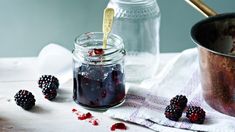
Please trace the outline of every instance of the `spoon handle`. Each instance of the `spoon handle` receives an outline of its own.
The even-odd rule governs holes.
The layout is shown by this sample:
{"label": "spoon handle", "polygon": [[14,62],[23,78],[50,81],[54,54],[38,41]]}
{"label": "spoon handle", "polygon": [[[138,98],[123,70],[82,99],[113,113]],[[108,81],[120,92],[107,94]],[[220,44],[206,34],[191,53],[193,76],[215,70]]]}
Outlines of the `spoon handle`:
{"label": "spoon handle", "polygon": [[107,8],[104,10],[103,23],[103,30],[102,28],[103,32],[103,49],[106,49],[107,45],[108,34],[109,34],[112,28],[113,19],[114,15],[114,9],[112,8]]}

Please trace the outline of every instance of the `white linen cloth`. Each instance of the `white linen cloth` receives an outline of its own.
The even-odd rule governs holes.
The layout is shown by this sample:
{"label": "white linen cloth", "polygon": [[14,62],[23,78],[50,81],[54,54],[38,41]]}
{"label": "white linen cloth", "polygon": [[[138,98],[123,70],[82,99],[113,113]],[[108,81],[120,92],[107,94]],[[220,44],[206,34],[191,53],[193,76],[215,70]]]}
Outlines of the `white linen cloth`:
{"label": "white linen cloth", "polygon": [[[230,116],[225,115],[216,111],[206,104],[202,96],[202,92],[200,83],[199,74],[198,54],[196,48],[192,48],[184,51],[180,54],[174,58],[157,74],[152,78],[144,81],[139,85],[134,85],[130,83],[127,83],[129,88],[127,93],[126,100],[121,106],[110,109],[103,113],[109,116],[115,118],[131,122],[142,125],[156,131],[184,131],[188,130],[199,131],[213,131],[217,132],[224,131],[228,132],[231,131],[235,131],[235,118]],[[38,62],[39,74],[43,74],[47,73],[59,76],[60,81],[65,82],[72,78],[72,56],[71,52],[64,48],[58,45],[54,44],[50,44],[43,48],[38,57]],[[189,122],[186,117],[184,113],[178,122],[172,121],[165,118],[164,113],[165,108],[169,103],[170,99],[178,94],[182,94],[187,96],[188,100],[188,105],[194,105],[202,107],[206,112],[206,118],[204,124],[194,124]],[[179,128],[181,129],[174,129]]]}
{"label": "white linen cloth", "polygon": [[[135,86],[130,87],[127,96],[125,103],[122,106],[115,108],[110,109],[104,113],[110,116],[116,118],[132,122],[143,125],[147,127],[156,131],[169,131],[170,127],[167,130],[165,126],[180,128],[182,129],[173,129],[179,131],[187,130],[204,131],[222,132],[223,131],[229,132],[230,131],[235,131],[235,118],[230,116],[225,115],[216,111],[206,104],[202,96],[202,92],[200,83],[199,72],[198,56],[197,49],[193,48],[184,51],[178,56],[174,58],[165,66],[161,72],[154,77],[148,80],[145,80],[139,87]],[[194,105],[202,107],[206,112],[206,118],[203,124],[194,124],[189,122],[186,117],[185,112],[182,116],[179,121],[175,122],[165,118],[164,114],[165,108],[169,103],[171,98],[178,94],[182,94],[187,96],[188,100],[188,105]]]}

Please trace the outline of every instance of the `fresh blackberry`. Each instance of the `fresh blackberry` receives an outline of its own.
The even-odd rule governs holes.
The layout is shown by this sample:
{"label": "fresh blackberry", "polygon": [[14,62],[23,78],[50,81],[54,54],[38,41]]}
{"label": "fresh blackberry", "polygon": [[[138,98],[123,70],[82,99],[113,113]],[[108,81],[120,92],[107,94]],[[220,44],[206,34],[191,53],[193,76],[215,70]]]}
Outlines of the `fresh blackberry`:
{"label": "fresh blackberry", "polygon": [[53,83],[48,83],[43,85],[42,86],[42,93],[43,93],[45,98],[49,100],[53,100],[57,95],[57,89],[55,88],[57,88],[55,84]]}
{"label": "fresh blackberry", "polygon": [[165,109],[165,113],[164,113],[166,118],[167,118],[174,121],[178,121],[179,119],[182,115],[182,110],[179,106],[175,105],[168,105]]}
{"label": "fresh blackberry", "polygon": [[170,104],[172,105],[176,105],[180,107],[182,110],[182,112],[185,108],[187,104],[187,100],[188,101],[186,97],[187,96],[182,95],[178,95],[176,96],[170,100]]}
{"label": "fresh blackberry", "polygon": [[17,92],[14,97],[17,105],[22,107],[23,109],[28,110],[30,109],[34,106],[36,101],[33,94],[30,92],[26,90],[21,90]]}
{"label": "fresh blackberry", "polygon": [[201,124],[204,122],[205,116],[205,112],[201,107],[193,106],[189,106],[187,109],[186,113],[186,117],[191,121],[189,122]]}
{"label": "fresh blackberry", "polygon": [[58,79],[54,76],[50,75],[43,75],[39,78],[38,83],[39,87],[42,88],[43,84],[52,83],[54,83],[57,89],[59,87],[59,83]]}

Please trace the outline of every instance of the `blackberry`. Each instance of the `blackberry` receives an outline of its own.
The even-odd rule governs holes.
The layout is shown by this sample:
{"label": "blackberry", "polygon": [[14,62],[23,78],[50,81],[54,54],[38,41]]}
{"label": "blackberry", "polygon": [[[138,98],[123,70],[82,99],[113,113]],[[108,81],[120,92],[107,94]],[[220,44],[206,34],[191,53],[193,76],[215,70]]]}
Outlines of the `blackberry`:
{"label": "blackberry", "polygon": [[201,107],[193,106],[189,106],[187,109],[186,113],[186,117],[191,121],[189,122],[201,124],[204,122],[205,116],[205,112]]}
{"label": "blackberry", "polygon": [[182,110],[179,106],[175,105],[168,105],[165,109],[165,113],[164,113],[166,118],[167,118],[174,121],[178,121],[179,119],[182,115]]}
{"label": "blackberry", "polygon": [[17,92],[14,97],[17,105],[22,107],[23,109],[28,110],[30,109],[34,106],[36,101],[33,94],[30,92],[26,90],[21,90]]}
{"label": "blackberry", "polygon": [[39,87],[42,88],[43,84],[54,83],[57,89],[59,87],[59,83],[58,79],[54,76],[50,75],[43,75],[39,78],[38,83]]}
{"label": "blackberry", "polygon": [[42,85],[43,89],[42,87],[42,93],[43,93],[45,98],[49,100],[53,100],[57,95],[57,88],[55,84],[53,83],[50,83]]}
{"label": "blackberry", "polygon": [[185,108],[187,104],[187,100],[188,101],[186,97],[187,96],[182,95],[178,95],[176,96],[170,100],[170,104],[172,105],[176,105],[180,107],[182,110],[182,112]]}

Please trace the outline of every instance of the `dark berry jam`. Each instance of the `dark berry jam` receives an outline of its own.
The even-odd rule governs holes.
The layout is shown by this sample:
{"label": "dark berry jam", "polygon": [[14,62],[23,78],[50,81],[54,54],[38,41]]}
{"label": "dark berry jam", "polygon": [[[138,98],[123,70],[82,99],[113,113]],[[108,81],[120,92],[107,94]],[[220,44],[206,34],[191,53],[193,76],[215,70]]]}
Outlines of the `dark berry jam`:
{"label": "dark berry jam", "polygon": [[97,65],[83,64],[83,65],[74,69],[74,89],[73,98],[75,102],[83,106],[90,108],[98,108],[105,109],[119,104],[124,101],[125,96],[125,92],[124,75],[120,65],[119,64],[113,65]]}

